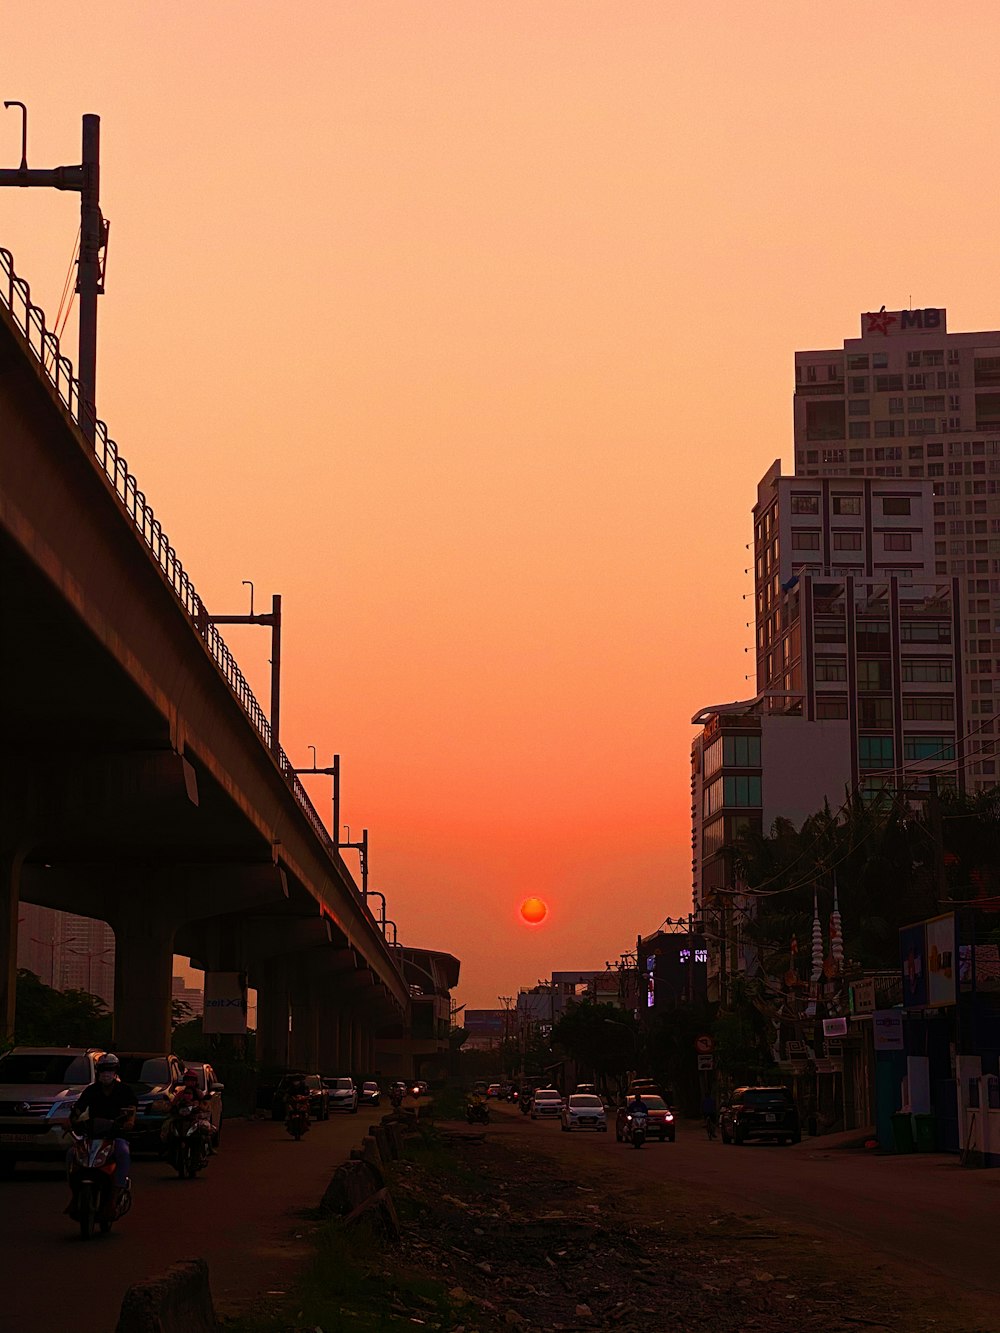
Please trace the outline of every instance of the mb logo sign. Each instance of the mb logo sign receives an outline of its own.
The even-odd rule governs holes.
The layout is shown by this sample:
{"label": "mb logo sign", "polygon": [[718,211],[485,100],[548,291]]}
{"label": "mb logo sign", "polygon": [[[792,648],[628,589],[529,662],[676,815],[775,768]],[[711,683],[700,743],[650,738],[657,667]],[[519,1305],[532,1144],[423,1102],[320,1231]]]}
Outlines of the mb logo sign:
{"label": "mb logo sign", "polygon": [[233,972],[205,972],[205,981],[203,1031],[207,1034],[244,1034],[247,1030],[247,982],[245,973]]}
{"label": "mb logo sign", "polygon": [[883,306],[878,312],[868,312],[862,315],[862,337],[877,333],[888,336],[896,333],[931,332],[937,333],[946,331],[946,310],[942,308],[925,308],[892,312],[887,312]]}

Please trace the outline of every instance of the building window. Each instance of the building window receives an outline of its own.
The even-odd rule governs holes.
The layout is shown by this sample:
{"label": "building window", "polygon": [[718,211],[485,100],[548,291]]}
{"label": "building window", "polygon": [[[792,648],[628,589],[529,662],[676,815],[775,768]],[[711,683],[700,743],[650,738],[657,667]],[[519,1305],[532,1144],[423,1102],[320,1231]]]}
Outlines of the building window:
{"label": "building window", "polygon": [[901,640],[905,642],[942,644],[951,643],[951,626],[949,622],[943,621],[902,621],[900,628]]}
{"label": "building window", "polygon": [[857,686],[859,691],[886,691],[891,689],[891,677],[890,664],[887,660],[871,659],[862,659],[857,662]]}
{"label": "building window", "polygon": [[832,720],[847,719],[848,715],[847,699],[818,696],[816,703],[816,716],[818,720]]}
{"label": "building window", "polygon": [[875,423],[875,438],[885,438],[902,437],[905,433],[905,422],[901,420],[877,420]]}
{"label": "building window", "polygon": [[878,769],[891,768],[893,764],[893,738],[886,736],[872,736],[860,735],[858,739],[859,755],[859,768],[864,769]]}
{"label": "building window", "polygon": [[729,807],[757,807],[761,805],[761,778],[757,776],[724,777],[725,805]]}
{"label": "building window", "polygon": [[[848,424],[848,435],[850,439],[866,439],[870,438],[870,423],[867,421],[850,421]],[[853,454],[861,452],[856,450],[851,450],[851,461],[863,461],[863,459],[854,459]]]}
{"label": "building window", "polygon": [[833,549],[838,550],[855,550],[860,551],[862,547],[862,535],[860,531],[834,531],[833,536]]}
{"label": "building window", "polygon": [[875,375],[874,384],[875,392],[880,393],[901,393],[903,390],[903,376],[900,374]]}
{"label": "building window", "polygon": [[848,370],[867,370],[869,367],[869,359],[867,354],[852,354],[847,357],[847,366]]}
{"label": "building window", "polygon": [[814,630],[814,636],[816,643],[844,643],[846,636],[846,628],[843,620],[835,621],[817,621]]}
{"label": "building window", "polygon": [[846,662],[843,658],[829,657],[817,657],[816,662],[816,668],[815,673],[817,681],[826,682],[847,682],[847,671]]}
{"label": "building window", "polygon": [[870,400],[866,397],[849,400],[848,411],[849,416],[868,416],[870,413]]}
{"label": "building window", "polygon": [[903,699],[903,716],[905,720],[954,720],[954,700],[950,697],[912,697]]}
{"label": "building window", "polygon": [[792,529],[792,550],[819,550],[820,543],[818,530],[798,529]]}
{"label": "building window", "polygon": [[862,727],[874,729],[890,729],[893,724],[893,715],[892,700],[887,697],[860,695],[858,702],[858,710],[859,722]]}
{"label": "building window", "polygon": [[907,532],[905,533],[890,533],[888,532],[883,534],[884,544],[885,551],[908,551],[912,550],[912,534]]}
{"label": "building window", "polygon": [[849,381],[849,392],[852,394],[868,394],[869,381],[867,376],[858,376],[856,377],[851,377]]}
{"label": "building window", "polygon": [[861,497],[857,495],[833,496],[833,514],[838,515],[850,515],[859,516],[861,512]]}
{"label": "building window", "polygon": [[909,497],[895,497],[887,496],[883,498],[883,515],[910,515],[911,511],[911,503]]}
{"label": "building window", "polygon": [[724,758],[723,762],[725,767],[745,768],[760,767],[761,759],[761,745],[759,736],[751,734],[743,736],[724,736]]}
{"label": "building window", "polygon": [[[950,683],[953,679],[953,667],[951,661],[926,658],[910,658],[902,662],[902,681],[909,683]],[[990,669],[987,663],[986,671]]]}
{"label": "building window", "polygon": [[861,653],[883,653],[888,654],[890,645],[888,621],[873,620],[858,622],[856,632],[857,651]]}
{"label": "building window", "polygon": [[819,497],[814,494],[793,493],[791,497],[791,513],[796,514],[808,514],[815,515],[819,513]]}

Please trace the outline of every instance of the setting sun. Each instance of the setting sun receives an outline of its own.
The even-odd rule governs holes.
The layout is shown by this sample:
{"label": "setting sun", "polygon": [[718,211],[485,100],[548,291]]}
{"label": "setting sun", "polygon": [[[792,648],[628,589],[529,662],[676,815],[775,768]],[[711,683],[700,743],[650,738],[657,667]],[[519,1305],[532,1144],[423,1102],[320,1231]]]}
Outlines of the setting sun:
{"label": "setting sun", "polygon": [[520,909],[521,915],[525,922],[534,925],[540,924],[547,914],[547,905],[540,898],[530,897],[523,902]]}

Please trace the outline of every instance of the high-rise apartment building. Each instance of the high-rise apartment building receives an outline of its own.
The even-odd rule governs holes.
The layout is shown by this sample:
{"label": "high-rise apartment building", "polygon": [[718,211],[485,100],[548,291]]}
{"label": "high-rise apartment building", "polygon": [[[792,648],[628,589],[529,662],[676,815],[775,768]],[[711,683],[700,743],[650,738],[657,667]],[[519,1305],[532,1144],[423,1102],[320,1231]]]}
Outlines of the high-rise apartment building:
{"label": "high-rise apartment building", "polygon": [[105,922],[22,902],[18,927],[18,966],[36,974],[41,981],[57,990],[80,989],[99,996],[109,1008],[113,1005],[115,942],[113,929]]}
{"label": "high-rise apartment building", "polygon": [[795,353],[794,451],[796,477],[928,481],[932,488],[933,575],[957,580],[961,593],[961,653],[963,668],[966,778],[971,789],[990,787],[998,781],[995,740],[1000,702],[1000,331],[948,333],[944,308],[862,314],[860,337],[845,340],[842,348]]}

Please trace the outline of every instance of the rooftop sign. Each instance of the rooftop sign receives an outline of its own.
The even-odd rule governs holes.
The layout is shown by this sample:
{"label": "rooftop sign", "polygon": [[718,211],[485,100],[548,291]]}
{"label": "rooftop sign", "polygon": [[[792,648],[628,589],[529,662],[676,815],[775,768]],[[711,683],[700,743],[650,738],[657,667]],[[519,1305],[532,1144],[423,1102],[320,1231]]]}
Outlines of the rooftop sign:
{"label": "rooftop sign", "polygon": [[889,336],[902,333],[920,333],[943,334],[947,332],[946,309],[929,307],[921,309],[889,312],[883,306],[879,311],[862,313],[861,318],[861,337],[866,338],[880,335]]}

